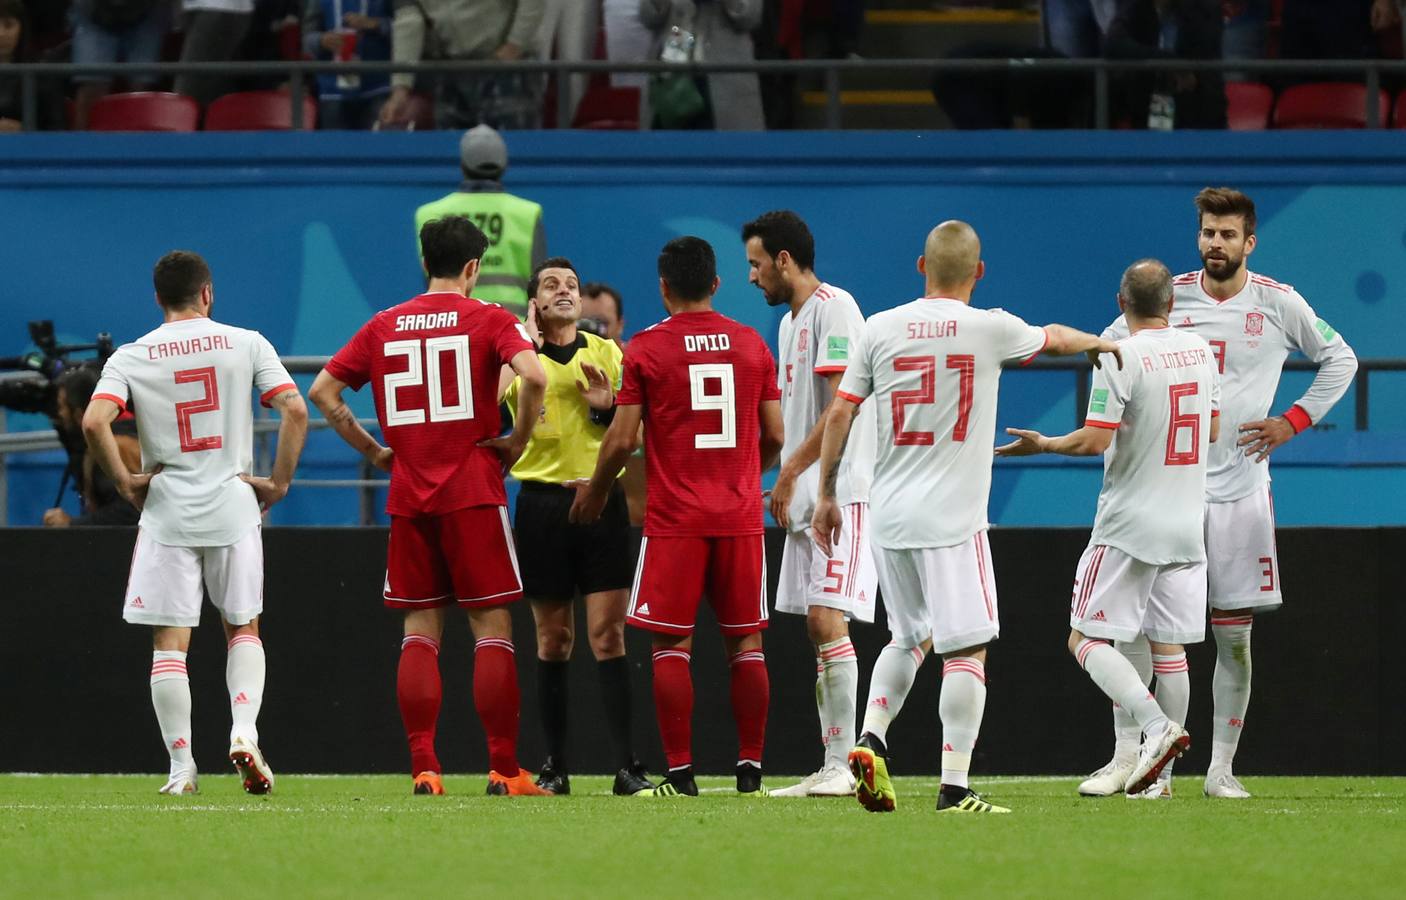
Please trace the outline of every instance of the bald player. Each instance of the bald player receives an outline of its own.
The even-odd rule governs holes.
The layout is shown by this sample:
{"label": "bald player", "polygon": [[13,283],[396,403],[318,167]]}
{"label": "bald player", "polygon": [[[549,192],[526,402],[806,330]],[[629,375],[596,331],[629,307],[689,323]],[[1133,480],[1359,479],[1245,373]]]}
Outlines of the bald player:
{"label": "bald player", "polygon": [[1000,309],[974,309],[969,305],[976,283],[986,274],[979,239],[967,223],[949,220],[932,229],[916,268],[925,276],[925,296],[871,317],[860,332],[827,418],[820,457],[821,486],[812,526],[817,543],[828,556],[842,524],[836,483],[858,405],[872,398],[878,421],[877,452],[870,500],[873,522],[873,550],[892,639],[875,665],[862,737],[849,757],[861,805],[874,812],[894,811],[897,799],[887,771],[885,732],[910,688],[926,645],[945,658],[939,710],[942,723],[942,782],[937,803],[938,812],[1010,812],[981,799],[967,784],[970,761],[984,712],[986,645],[999,635],[997,596],[987,537],[987,519],[1000,369],[1007,362],[1027,363],[1043,351],[1057,356],[1086,352],[1097,366],[1099,352],[1118,353],[1117,343],[1060,325],[1034,326]]}

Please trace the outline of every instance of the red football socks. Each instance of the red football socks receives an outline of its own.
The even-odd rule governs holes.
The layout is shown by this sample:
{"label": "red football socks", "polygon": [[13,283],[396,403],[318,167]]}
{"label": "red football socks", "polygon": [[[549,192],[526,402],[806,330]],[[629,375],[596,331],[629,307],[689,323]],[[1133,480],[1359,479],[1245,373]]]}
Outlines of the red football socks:
{"label": "red football socks", "polygon": [[657,718],[668,769],[673,770],[691,765],[691,718],[693,707],[693,689],[690,667],[691,653],[680,649],[666,648],[655,650],[653,654],[653,687]]}
{"label": "red football socks", "polygon": [[741,651],[733,657],[731,663],[731,698],[738,734],[738,761],[761,765],[769,698],[769,680],[763,652],[759,650]]}
{"label": "red football socks", "polygon": [[473,684],[474,702],[487,738],[490,769],[508,778],[515,777],[519,769],[516,751],[519,723],[520,698],[513,644],[509,639],[485,638],[476,642]]}
{"label": "red football socks", "polygon": [[442,772],[434,748],[437,721],[441,703],[442,688],[438,662],[439,643],[425,635],[412,634],[404,637],[398,670],[397,687],[398,700],[411,754],[411,775],[417,775],[423,772]]}

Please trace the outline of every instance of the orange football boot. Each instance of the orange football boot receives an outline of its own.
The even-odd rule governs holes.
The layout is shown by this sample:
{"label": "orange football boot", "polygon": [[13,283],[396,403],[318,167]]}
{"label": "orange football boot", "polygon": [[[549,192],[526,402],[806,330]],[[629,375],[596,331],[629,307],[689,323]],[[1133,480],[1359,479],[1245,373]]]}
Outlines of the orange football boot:
{"label": "orange football boot", "polygon": [[441,795],[445,793],[440,775],[434,772],[426,771],[415,776],[413,783],[413,793],[417,795]]}
{"label": "orange football boot", "polygon": [[495,771],[490,771],[487,789],[487,794],[505,796],[552,796],[553,792],[537,786],[534,782],[532,774],[520,768],[514,777],[506,777]]}

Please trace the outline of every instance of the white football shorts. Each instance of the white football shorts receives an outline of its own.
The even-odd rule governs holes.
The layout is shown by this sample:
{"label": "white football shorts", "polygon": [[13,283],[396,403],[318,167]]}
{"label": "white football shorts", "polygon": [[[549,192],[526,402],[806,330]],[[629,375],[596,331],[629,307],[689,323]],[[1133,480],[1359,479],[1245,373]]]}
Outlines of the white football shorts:
{"label": "white football shorts", "polygon": [[1273,503],[1270,486],[1265,487],[1235,501],[1206,503],[1205,538],[1208,563],[1208,603],[1210,607],[1228,611],[1246,609],[1268,610],[1279,607],[1283,603],[1280,585]]}
{"label": "white football shorts", "polygon": [[868,503],[855,503],[841,507],[841,536],[832,548],[833,555],[827,558],[814,541],[812,529],[786,534],[776,599],[776,611],[804,615],[809,607],[816,606],[839,610],[849,618],[872,624],[874,618],[877,583],[877,575],[869,542]]}
{"label": "white football shorts", "polygon": [[255,527],[235,544],[217,547],[191,547],[164,545],[153,540],[146,531],[139,529],[133,555],[123,612],[124,621],[140,625],[194,627],[199,624],[203,595],[207,589],[212,602],[227,622],[235,626],[247,624],[262,613],[264,573],[261,527]]}
{"label": "white football shorts", "polygon": [[1144,633],[1153,641],[1172,644],[1189,644],[1204,641],[1205,620],[1206,564],[1202,562],[1170,564],[1159,566],[1142,562],[1115,547],[1091,544],[1084,551],[1076,571],[1070,613],[1070,626],[1088,637],[1129,642]]}
{"label": "white football shorts", "polygon": [[932,638],[932,651],[941,654],[987,643],[1000,635],[997,595],[986,529],[959,545],[940,548],[901,549],[873,548],[880,586],[893,642],[904,649],[918,647],[924,639]]}

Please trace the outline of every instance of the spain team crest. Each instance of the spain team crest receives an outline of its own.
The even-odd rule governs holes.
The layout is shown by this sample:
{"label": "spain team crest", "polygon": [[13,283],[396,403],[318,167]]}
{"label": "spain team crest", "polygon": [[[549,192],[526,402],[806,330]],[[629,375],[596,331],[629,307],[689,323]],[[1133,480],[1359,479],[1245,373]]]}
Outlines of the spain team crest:
{"label": "spain team crest", "polygon": [[1259,312],[1248,312],[1246,315],[1245,330],[1245,334],[1249,336],[1259,336],[1263,334],[1263,329],[1264,315]]}

